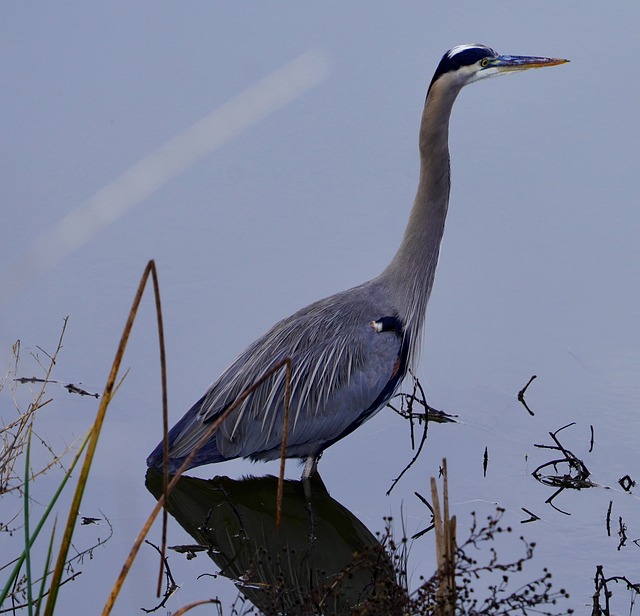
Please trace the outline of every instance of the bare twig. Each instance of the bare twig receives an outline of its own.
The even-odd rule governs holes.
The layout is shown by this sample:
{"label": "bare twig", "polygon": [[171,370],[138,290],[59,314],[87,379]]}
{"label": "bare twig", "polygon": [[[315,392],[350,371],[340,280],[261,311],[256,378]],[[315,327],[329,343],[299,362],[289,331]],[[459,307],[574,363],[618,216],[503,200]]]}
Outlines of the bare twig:
{"label": "bare twig", "polygon": [[[557,436],[559,432],[576,424],[572,422],[549,434],[556,445],[545,445],[535,444],[534,446],[541,449],[549,449],[559,451],[563,454],[563,458],[552,460],[539,466],[532,472],[532,476],[541,483],[558,489],[545,501],[558,511],[566,515],[571,515],[557,507],[552,502],[564,489],[574,489],[579,490],[596,486],[589,479],[590,473],[583,461],[562,445]],[[552,466],[556,472],[559,464],[567,464],[568,472],[562,475],[543,475],[541,471]]]}
{"label": "bare twig", "polygon": [[530,518],[525,520],[521,520],[521,524],[533,522],[541,519],[540,518],[540,517],[525,508],[521,508],[522,510],[530,516]]}
{"label": "bare twig", "polygon": [[524,397],[526,392],[528,388],[531,384],[537,377],[537,375],[532,375],[529,380],[522,389],[518,392],[517,397],[518,401],[522,403],[522,404],[531,416],[535,415],[533,411],[529,407],[526,402]]}
{"label": "bare twig", "polygon": [[[394,396],[391,400],[400,399],[400,408],[398,408],[389,401],[388,405],[392,410],[404,418],[409,419],[411,443],[415,453],[411,460],[394,480],[386,493],[388,496],[406,472],[410,469],[420,456],[428,435],[428,427],[430,422],[441,423],[446,423],[455,422],[455,417],[444,412],[431,407],[427,404],[425,392],[420,383],[418,378],[411,373],[413,380],[413,390],[412,394],[401,393]],[[419,443],[416,450],[414,438],[414,419],[423,424],[423,432]],[[424,410],[419,413],[414,412],[414,404],[420,405]]]}
{"label": "bare twig", "polygon": [[[602,565],[597,565],[594,579],[595,591],[592,600],[592,616],[611,616],[610,600],[614,593],[609,589],[608,585],[610,582],[623,583],[626,589],[632,592],[632,597],[640,593],[640,583],[631,582],[626,576],[617,576],[605,577]],[[601,597],[601,593],[604,597],[604,606],[600,604]],[[631,600],[630,614],[633,608],[633,597]]]}
{"label": "bare twig", "polygon": [[147,613],[155,612],[164,607],[169,599],[180,587],[175,581],[170,569],[168,558],[162,554],[162,550],[157,546],[146,539],[145,543],[149,545],[155,549],[161,557],[163,568],[163,572],[166,579],[165,591],[159,604],[153,608],[141,608],[141,610]]}
{"label": "bare twig", "polygon": [[431,514],[431,524],[426,528],[414,534],[410,539],[414,540],[422,536],[435,528],[434,515],[434,509],[430,503],[421,495],[417,492],[413,492],[416,496],[429,510]]}
{"label": "bare twig", "polygon": [[[29,428],[33,426],[33,420],[36,412],[51,401],[45,398],[46,385],[49,381],[57,358],[62,348],[62,344],[68,321],[68,316],[63,321],[63,326],[55,350],[52,355],[42,351],[49,359],[48,365],[42,365],[44,372],[44,376],[41,382],[42,385],[34,399],[25,412],[20,412],[16,420],[0,428],[0,437],[2,444],[0,451],[0,494],[15,489],[20,489],[22,482],[15,486],[11,486],[11,482],[14,477],[14,465],[24,449]],[[18,365],[21,345],[19,340],[13,345],[14,363],[13,374],[17,376]],[[61,456],[57,456],[50,450],[54,459],[35,475],[40,474],[59,462]]]}

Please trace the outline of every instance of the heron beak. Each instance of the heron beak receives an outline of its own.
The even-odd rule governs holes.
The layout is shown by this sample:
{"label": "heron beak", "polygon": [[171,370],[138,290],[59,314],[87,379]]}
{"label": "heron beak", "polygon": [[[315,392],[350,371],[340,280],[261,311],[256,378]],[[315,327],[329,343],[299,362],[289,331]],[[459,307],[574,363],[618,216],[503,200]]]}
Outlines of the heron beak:
{"label": "heron beak", "polygon": [[570,62],[566,59],[541,57],[518,56],[502,55],[488,61],[487,69],[493,69],[497,72],[502,73],[511,72],[543,67],[554,66]]}

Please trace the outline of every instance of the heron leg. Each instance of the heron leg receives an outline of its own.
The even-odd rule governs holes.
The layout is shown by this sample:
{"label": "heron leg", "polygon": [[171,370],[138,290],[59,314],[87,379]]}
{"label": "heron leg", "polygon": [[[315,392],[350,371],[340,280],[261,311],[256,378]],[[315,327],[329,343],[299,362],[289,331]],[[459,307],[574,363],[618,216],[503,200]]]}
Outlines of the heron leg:
{"label": "heron leg", "polygon": [[320,458],[321,454],[311,455],[306,458],[302,475],[302,481],[308,481],[311,477],[317,473],[317,465]]}

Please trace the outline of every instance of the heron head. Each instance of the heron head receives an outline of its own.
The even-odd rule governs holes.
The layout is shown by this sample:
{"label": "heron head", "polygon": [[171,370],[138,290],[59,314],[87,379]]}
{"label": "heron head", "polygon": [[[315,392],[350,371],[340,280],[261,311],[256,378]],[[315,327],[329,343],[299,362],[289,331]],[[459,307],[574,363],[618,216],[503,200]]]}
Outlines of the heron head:
{"label": "heron head", "polygon": [[554,58],[505,55],[500,55],[490,48],[480,44],[463,44],[452,48],[442,58],[434,74],[430,87],[436,82],[443,80],[451,87],[461,88],[466,85],[479,80],[512,72],[557,65],[569,62],[565,59]]}

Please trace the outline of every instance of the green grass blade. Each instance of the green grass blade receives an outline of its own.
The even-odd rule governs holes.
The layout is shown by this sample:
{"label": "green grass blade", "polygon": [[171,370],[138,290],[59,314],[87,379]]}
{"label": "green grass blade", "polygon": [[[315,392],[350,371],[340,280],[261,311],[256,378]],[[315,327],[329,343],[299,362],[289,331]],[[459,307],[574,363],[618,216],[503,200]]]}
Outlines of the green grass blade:
{"label": "green grass blade", "polygon": [[103,421],[111,398],[111,391],[104,391],[97,417],[88,435],[88,446],[67,518],[63,533],[55,567],[53,571],[51,584],[44,612],[45,616],[53,616],[64,569],[66,565],[68,553],[85,489]]}
{"label": "green grass blade", "polygon": [[85,438],[69,469],[62,480],[51,501],[47,507],[33,533],[30,538],[26,541],[25,549],[17,561],[0,595],[0,608],[9,594],[11,588],[18,576],[26,557],[26,549],[31,547],[34,543],[63,490],[83,452],[88,442],[91,431]]}
{"label": "green grass blade", "polygon": [[25,458],[24,500],[24,504],[23,508],[24,516],[25,550],[26,585],[27,597],[27,607],[29,616],[33,616],[32,578],[31,575],[31,559],[29,517],[29,491],[30,455],[30,451],[32,432],[32,425],[29,425]]}
{"label": "green grass blade", "polygon": [[53,556],[53,545],[57,523],[57,519],[54,523],[54,526],[52,530],[48,548],[46,560],[43,572],[37,601],[36,612],[36,616],[39,616],[45,592],[46,582],[48,575],[49,568],[51,564]]}

